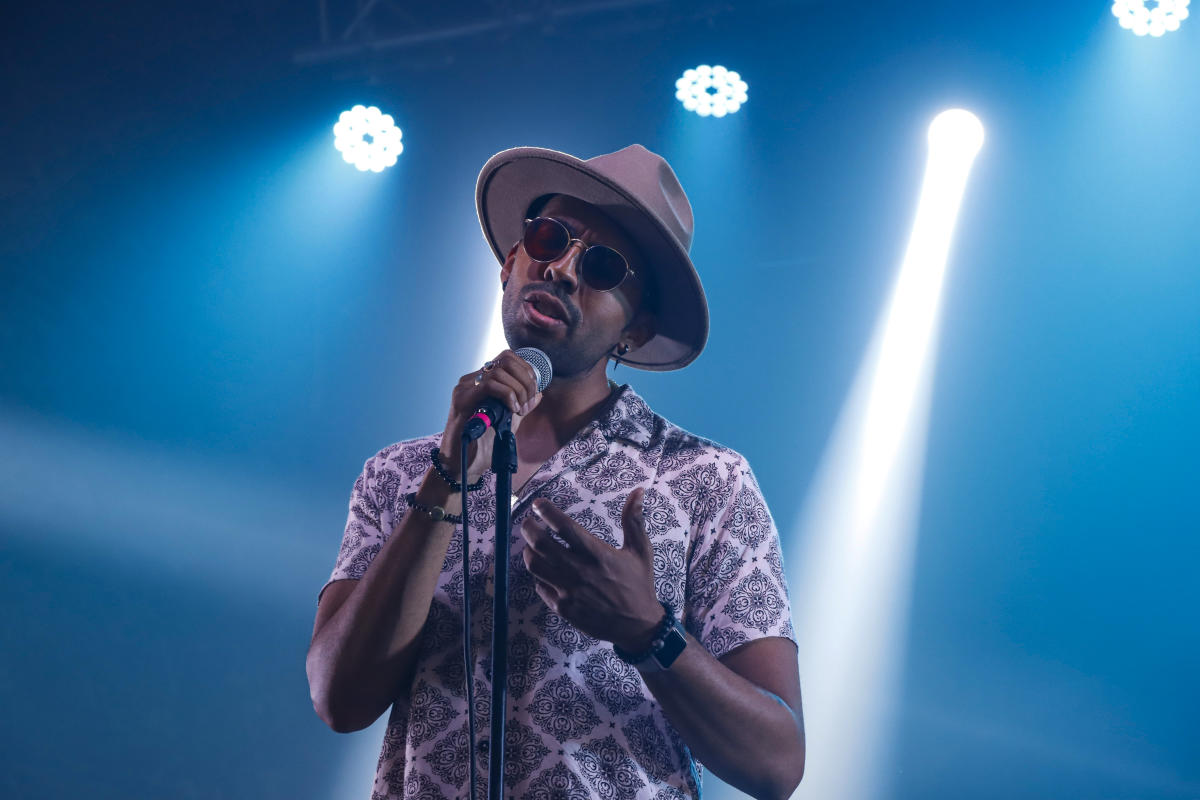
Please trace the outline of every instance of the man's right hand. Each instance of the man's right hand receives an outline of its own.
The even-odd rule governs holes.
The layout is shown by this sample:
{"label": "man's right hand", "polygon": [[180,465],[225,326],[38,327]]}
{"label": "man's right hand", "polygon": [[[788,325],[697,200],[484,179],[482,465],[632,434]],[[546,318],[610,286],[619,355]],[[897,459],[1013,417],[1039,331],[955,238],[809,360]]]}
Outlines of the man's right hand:
{"label": "man's right hand", "polygon": [[[485,398],[493,397],[504,403],[512,414],[511,429],[515,433],[524,417],[540,403],[542,396],[537,390],[536,375],[533,367],[510,350],[505,350],[493,359],[493,368],[483,371],[483,379],[476,385],[479,369],[462,376],[453,390],[450,408],[440,450],[442,465],[456,480],[460,479],[461,469],[459,465],[461,436],[467,422]],[[468,482],[475,482],[491,465],[495,432],[490,426],[483,436],[470,444],[469,454]]]}

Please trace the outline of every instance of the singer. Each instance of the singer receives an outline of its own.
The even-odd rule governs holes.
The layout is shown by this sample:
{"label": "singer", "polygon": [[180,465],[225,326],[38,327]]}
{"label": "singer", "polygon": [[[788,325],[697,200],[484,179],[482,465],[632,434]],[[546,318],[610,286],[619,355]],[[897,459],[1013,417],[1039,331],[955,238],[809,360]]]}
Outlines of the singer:
{"label": "singer", "polygon": [[467,420],[487,397],[510,410],[520,457],[513,484],[505,798],[699,798],[700,764],[756,798],[789,798],[804,773],[805,746],[797,659],[778,533],[749,465],[739,453],[683,430],[652,411],[631,387],[608,380],[609,362],[655,371],[681,369],[697,357],[708,339],[708,306],[689,252],[693,229],[691,206],[670,165],[638,144],[587,160],[541,148],[515,148],[492,156],[479,176],[475,198],[484,236],[501,262],[504,331],[510,348],[535,347],[549,356],[554,379],[539,393],[532,366],[507,349],[454,385],[444,432],[388,446],[367,460],[353,487],[344,537],[329,581],[321,590],[306,668],[315,710],[335,732],[362,730],[391,708],[371,798],[467,798],[469,749],[462,639],[462,582],[470,581],[479,799],[486,798],[495,484],[491,471],[492,429],[470,446],[470,564],[463,576],[459,440]]}

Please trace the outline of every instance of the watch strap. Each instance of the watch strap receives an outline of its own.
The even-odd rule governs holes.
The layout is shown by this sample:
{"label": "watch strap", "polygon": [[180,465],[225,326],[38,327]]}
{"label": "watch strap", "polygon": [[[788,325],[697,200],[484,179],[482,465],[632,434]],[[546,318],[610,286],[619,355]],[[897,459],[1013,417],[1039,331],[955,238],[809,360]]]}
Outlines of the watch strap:
{"label": "watch strap", "polygon": [[681,622],[673,619],[673,624],[663,637],[663,645],[651,655],[651,657],[635,665],[641,672],[655,672],[669,669],[687,646],[686,634]]}
{"label": "watch strap", "polygon": [[676,617],[672,609],[666,603],[662,603],[664,610],[664,616],[649,647],[644,651],[633,653],[624,650],[614,644],[613,648],[616,655],[642,672],[654,672],[669,669],[687,645],[686,633],[681,623]]}

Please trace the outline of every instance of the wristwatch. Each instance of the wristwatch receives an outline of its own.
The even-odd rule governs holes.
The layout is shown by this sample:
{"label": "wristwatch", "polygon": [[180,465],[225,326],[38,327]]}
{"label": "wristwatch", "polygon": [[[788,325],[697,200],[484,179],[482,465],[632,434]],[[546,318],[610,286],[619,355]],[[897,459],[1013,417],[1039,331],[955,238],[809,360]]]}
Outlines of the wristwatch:
{"label": "wristwatch", "polygon": [[613,644],[613,648],[616,655],[642,672],[647,673],[656,672],[669,669],[687,645],[686,634],[682,624],[675,616],[673,611],[667,604],[663,603],[665,613],[663,619],[649,648],[639,653],[630,653]]}

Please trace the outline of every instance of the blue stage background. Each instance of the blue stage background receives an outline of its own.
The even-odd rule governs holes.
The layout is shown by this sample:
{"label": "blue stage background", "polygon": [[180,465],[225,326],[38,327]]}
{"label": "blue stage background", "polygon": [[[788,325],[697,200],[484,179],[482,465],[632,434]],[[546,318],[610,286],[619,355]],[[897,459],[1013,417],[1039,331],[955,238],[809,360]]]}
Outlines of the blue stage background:
{"label": "blue stage background", "polygon": [[[1200,19],[1157,41],[1119,29],[1105,3],[750,3],[707,24],[589,36],[587,19],[433,46],[374,82],[344,67],[296,66],[291,55],[316,39],[316,3],[26,5],[6,17],[0,162],[0,600],[7,613],[0,637],[0,794],[14,798],[365,798],[381,733],[332,734],[311,710],[303,666],[317,596],[337,553],[350,488],[365,459],[388,443],[441,429],[453,381],[476,366],[499,275],[474,219],[474,176],[491,153],[517,144],[553,147],[587,157],[639,141],[671,161],[694,203],[694,256],[710,298],[713,336],[702,358],[677,375],[616,370],[670,420],[744,452],[753,465],[794,559],[796,519],[904,249],[923,166],[925,125],[945,106],[972,108],[988,132],[965,198],[945,293],[890,798],[1200,798],[1198,563],[1200,444],[1200,171]],[[340,110],[361,101],[393,113],[407,145],[396,167],[378,176],[350,169],[332,148],[331,126]],[[749,104],[728,119],[699,119],[671,97],[681,69],[707,61],[739,70],[749,84]],[[707,797],[740,796],[709,777]],[[802,421],[784,432],[767,421]]]}

